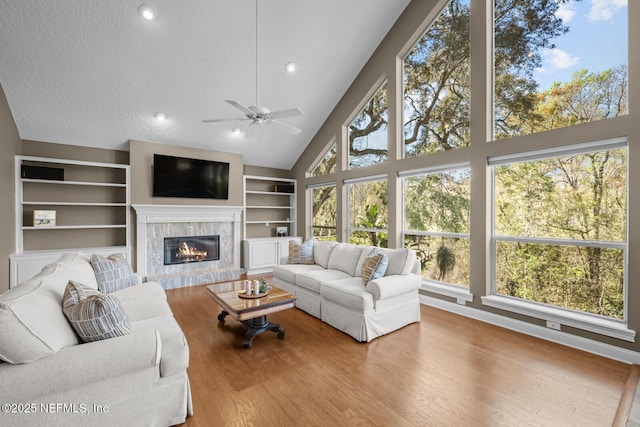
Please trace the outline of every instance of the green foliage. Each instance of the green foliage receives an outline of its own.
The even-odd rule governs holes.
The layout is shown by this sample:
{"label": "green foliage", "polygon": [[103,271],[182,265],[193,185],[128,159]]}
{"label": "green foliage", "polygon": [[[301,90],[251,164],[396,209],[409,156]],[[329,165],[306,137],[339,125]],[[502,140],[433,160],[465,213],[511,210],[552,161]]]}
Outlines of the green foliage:
{"label": "green foliage", "polygon": [[444,245],[443,245],[438,248],[436,258],[437,265],[439,270],[439,280],[445,280],[446,275],[452,271],[455,264],[455,256],[454,252]]}

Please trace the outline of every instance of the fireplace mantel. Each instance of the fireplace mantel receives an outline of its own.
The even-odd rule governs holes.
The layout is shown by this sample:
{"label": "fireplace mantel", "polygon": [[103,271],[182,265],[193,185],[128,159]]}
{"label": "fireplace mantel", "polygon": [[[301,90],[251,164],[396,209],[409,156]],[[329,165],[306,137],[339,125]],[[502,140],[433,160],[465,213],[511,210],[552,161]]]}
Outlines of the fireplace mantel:
{"label": "fireplace mantel", "polygon": [[147,265],[148,249],[146,244],[149,224],[174,223],[204,223],[223,222],[232,224],[233,232],[233,264],[239,268],[240,264],[240,238],[242,207],[232,206],[175,205],[161,205],[133,204],[132,206],[136,212],[136,260],[137,272],[144,277],[148,276]]}

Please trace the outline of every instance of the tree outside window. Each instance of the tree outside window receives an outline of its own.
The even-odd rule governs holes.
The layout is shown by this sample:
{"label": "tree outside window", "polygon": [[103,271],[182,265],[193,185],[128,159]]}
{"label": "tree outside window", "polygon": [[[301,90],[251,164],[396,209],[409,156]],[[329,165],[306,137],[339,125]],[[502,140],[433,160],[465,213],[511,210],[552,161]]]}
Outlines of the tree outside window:
{"label": "tree outside window", "polygon": [[494,130],[496,139],[523,135],[570,126],[627,114],[628,84],[628,57],[627,1],[599,2],[556,0],[496,0],[494,11]]}
{"label": "tree outside window", "polygon": [[381,247],[387,247],[388,241],[387,179],[352,183],[347,185],[348,192],[349,216],[349,239],[350,243],[362,245],[369,245]]}
{"label": "tree outside window", "polygon": [[412,157],[469,146],[470,139],[469,125],[470,121],[470,87],[469,0],[452,0],[444,8],[439,16],[404,59],[403,80],[403,105],[404,153],[405,157]]}
{"label": "tree outside window", "polygon": [[385,162],[388,158],[387,113],[387,82],[385,81],[351,123],[348,129],[348,168],[353,169],[365,167]]}
{"label": "tree outside window", "polygon": [[312,204],[312,237],[319,240],[337,240],[336,227],[336,216],[337,212],[336,195],[336,187],[334,183],[331,185],[326,185],[310,188]]}
{"label": "tree outside window", "polygon": [[495,293],[618,319],[624,318],[624,304],[627,207],[626,148],[608,148],[599,150],[562,156],[506,163],[494,166],[495,198]]}
{"label": "tree outside window", "polygon": [[404,195],[404,246],[416,250],[421,266],[423,279],[468,287],[470,271],[469,257],[470,171],[468,167],[466,168],[428,173],[422,173],[404,177],[403,181]]}

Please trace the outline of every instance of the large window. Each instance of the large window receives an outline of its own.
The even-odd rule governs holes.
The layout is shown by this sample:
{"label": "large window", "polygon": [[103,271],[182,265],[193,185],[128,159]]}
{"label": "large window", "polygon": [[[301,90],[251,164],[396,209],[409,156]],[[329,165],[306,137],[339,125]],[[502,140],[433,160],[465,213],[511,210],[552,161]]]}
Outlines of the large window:
{"label": "large window", "polygon": [[627,181],[626,140],[612,140],[588,146],[579,146],[547,152],[533,153],[492,159],[494,178],[494,200],[495,290],[496,294],[618,319],[625,318],[625,285],[627,281],[625,272],[627,244]]}
{"label": "large window", "polygon": [[387,111],[387,82],[385,81],[377,90],[365,106],[350,124],[348,130],[348,168],[353,169],[365,167],[384,162],[388,159]]}
{"label": "large window", "polygon": [[601,1],[496,0],[494,14],[494,65],[495,135],[497,139],[529,134],[627,114],[628,50],[627,0]]}
{"label": "large window", "polygon": [[336,227],[336,217],[337,213],[336,196],[336,184],[323,184],[317,186],[309,187],[311,203],[311,213],[312,237],[321,240],[337,240]]}
{"label": "large window", "polygon": [[470,141],[469,123],[470,119],[470,69],[469,28],[469,0],[452,0],[444,8],[440,15],[404,59],[403,78],[403,106],[404,152],[405,157],[411,157],[468,146]]}
{"label": "large window", "polygon": [[387,179],[379,177],[371,177],[364,180],[353,180],[346,183],[348,197],[349,221],[348,233],[350,243],[383,247],[387,247],[388,240]]}
{"label": "large window", "polygon": [[308,175],[311,176],[320,176],[335,173],[336,169],[336,154],[337,146],[335,142],[333,142],[329,149],[325,153],[324,155],[311,170]]}
{"label": "large window", "polygon": [[401,174],[403,178],[404,208],[404,246],[416,250],[421,266],[423,279],[468,287],[470,270],[469,261],[470,169],[466,166],[456,168],[444,167],[437,170],[417,171],[408,171]]}

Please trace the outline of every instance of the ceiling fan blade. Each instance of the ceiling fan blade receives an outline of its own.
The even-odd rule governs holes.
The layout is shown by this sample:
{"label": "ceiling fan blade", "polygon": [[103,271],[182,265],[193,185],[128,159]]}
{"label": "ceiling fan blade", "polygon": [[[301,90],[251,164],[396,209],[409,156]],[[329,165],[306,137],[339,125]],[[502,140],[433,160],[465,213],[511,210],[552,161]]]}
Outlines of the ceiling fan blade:
{"label": "ceiling fan blade", "polygon": [[293,135],[298,135],[301,131],[301,129],[295,127],[280,121],[275,120],[271,120],[270,123],[274,123],[279,125],[283,127],[287,132]]}
{"label": "ceiling fan blade", "polygon": [[272,118],[273,119],[278,119],[282,118],[291,117],[301,116],[304,114],[300,109],[296,108],[291,108],[293,109],[280,110],[268,113],[268,116]]}
{"label": "ceiling fan blade", "polygon": [[245,113],[248,117],[254,117],[256,116],[255,112],[251,110],[247,107],[235,101],[231,100],[225,100],[225,102],[226,102]]}
{"label": "ceiling fan blade", "polygon": [[261,124],[255,122],[251,122],[253,123],[250,123],[245,132],[245,138],[253,138],[258,134],[260,130]]}
{"label": "ceiling fan blade", "polygon": [[232,121],[240,121],[251,120],[243,116],[243,118],[236,118],[216,119],[212,119],[202,120],[203,123],[225,122]]}

